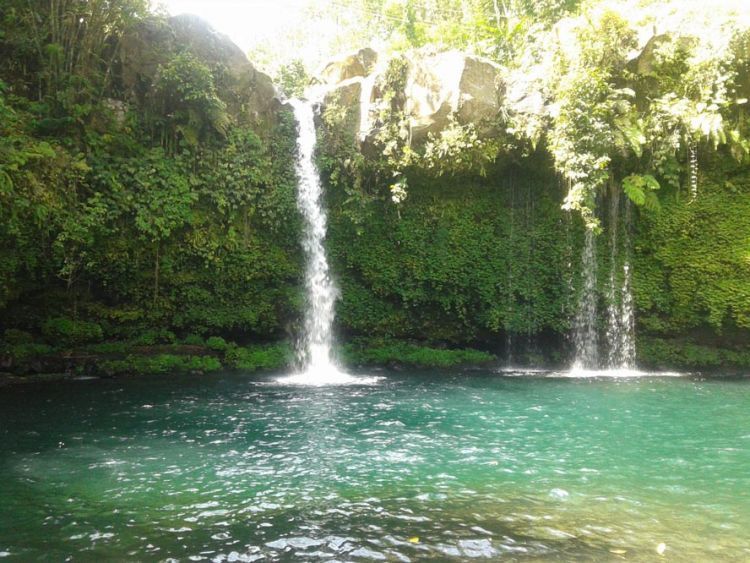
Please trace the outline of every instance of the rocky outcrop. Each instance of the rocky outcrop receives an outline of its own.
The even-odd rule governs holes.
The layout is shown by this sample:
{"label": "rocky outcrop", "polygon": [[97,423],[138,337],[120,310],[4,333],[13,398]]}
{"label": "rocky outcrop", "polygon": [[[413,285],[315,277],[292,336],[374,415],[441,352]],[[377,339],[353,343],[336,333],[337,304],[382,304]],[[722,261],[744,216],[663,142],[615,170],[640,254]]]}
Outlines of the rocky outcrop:
{"label": "rocky outcrop", "polygon": [[455,51],[434,54],[421,54],[411,57],[408,63],[405,92],[406,105],[405,110],[410,122],[413,139],[418,140],[430,133],[436,133],[446,128],[452,118],[461,124],[473,124],[483,130],[492,129],[500,112],[504,92],[499,66],[487,60]]}
{"label": "rocky outcrop", "polygon": [[154,18],[146,20],[122,37],[120,52],[122,84],[126,97],[142,102],[148,95],[159,67],[167,62],[179,52],[188,51],[211,68],[217,78],[218,93],[225,103],[231,116],[238,121],[257,124],[272,122],[281,105],[271,79],[254,67],[240,49],[226,36],[217,32],[201,19],[191,15],[181,15],[166,19]]}
{"label": "rocky outcrop", "polygon": [[[387,106],[402,111],[408,122],[410,137],[414,143],[419,143],[431,133],[438,133],[454,122],[476,125],[478,131],[488,134],[496,131],[505,92],[500,67],[491,61],[456,51],[440,52],[420,50],[400,55],[396,60],[379,61],[376,53],[370,49],[363,49],[357,53],[328,64],[316,82],[328,88],[323,105],[336,102],[359,114],[358,130],[362,143],[378,132],[378,114]],[[397,79],[387,69],[394,64],[404,71]]]}
{"label": "rocky outcrop", "polygon": [[378,59],[378,54],[372,48],[363,48],[356,52],[348,54],[327,63],[314,80],[317,83],[331,85],[336,85],[347,80],[358,77],[362,78],[368,75],[373,71]]}

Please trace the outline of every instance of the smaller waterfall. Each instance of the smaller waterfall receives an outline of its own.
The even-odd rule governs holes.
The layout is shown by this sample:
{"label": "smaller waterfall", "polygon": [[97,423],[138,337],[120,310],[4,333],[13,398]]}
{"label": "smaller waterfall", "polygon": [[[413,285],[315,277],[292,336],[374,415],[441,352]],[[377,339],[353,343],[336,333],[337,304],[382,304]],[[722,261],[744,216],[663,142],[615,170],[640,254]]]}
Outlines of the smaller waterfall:
{"label": "smaller waterfall", "polygon": [[367,75],[361,78],[360,84],[361,88],[359,104],[360,108],[360,121],[358,134],[358,138],[360,143],[364,142],[372,131],[373,125],[373,113],[377,113],[378,103],[372,98],[377,98],[376,88],[378,79],[385,73],[387,66],[385,60],[378,60],[372,67]]}
{"label": "smaller waterfall", "polygon": [[[626,199],[623,218],[621,213],[622,195],[614,189],[609,198],[609,215],[607,223],[610,267],[606,288],[606,330],[604,342],[600,342],[598,324],[597,264],[596,237],[592,231],[586,231],[582,260],[583,287],[580,296],[574,325],[575,359],[573,371],[608,370],[613,373],[635,374],[634,310],[631,285],[632,278],[630,233],[631,205]],[[600,358],[600,347],[607,355]]]}
{"label": "smaller waterfall", "polygon": [[372,98],[373,92],[378,74],[375,68],[369,75],[363,78],[361,82],[360,105],[360,116],[359,141],[364,143],[371,129],[371,122],[370,118]]}
{"label": "smaller waterfall", "polygon": [[587,229],[585,235],[585,240],[582,258],[583,280],[583,289],[579,301],[575,321],[574,337],[576,357],[574,366],[574,370],[587,370],[599,368],[597,317],[597,295],[596,291],[597,273],[596,239],[593,230]]}
{"label": "smaller waterfall", "polygon": [[623,267],[624,273],[624,280],[622,290],[621,315],[621,325],[620,356],[619,363],[616,367],[620,369],[632,370],[636,368],[635,362],[636,358],[635,337],[635,322],[633,301],[631,287],[631,266],[627,257]]}
{"label": "smaller waterfall", "polygon": [[[610,272],[607,290],[608,316],[607,337],[608,351],[607,368],[618,370],[630,370],[635,368],[634,315],[631,285],[630,246],[630,226],[631,206],[629,201],[625,201],[625,217],[621,220],[620,213],[621,197],[620,193],[612,193],[610,199],[609,239],[610,249]],[[622,232],[622,237],[617,236]]]}
{"label": "smaller waterfall", "polygon": [[692,201],[696,199],[698,195],[698,154],[696,142],[691,139],[688,143],[688,153],[689,175],[689,182],[691,197]]}
{"label": "smaller waterfall", "polygon": [[608,348],[608,366],[613,367],[618,361],[620,354],[619,348],[620,342],[618,335],[620,331],[620,318],[618,304],[619,300],[617,293],[619,283],[617,263],[618,257],[618,237],[619,209],[620,197],[612,190],[610,197],[610,208],[608,229],[609,235],[610,257],[610,270],[607,288],[607,315],[608,319],[606,337]]}

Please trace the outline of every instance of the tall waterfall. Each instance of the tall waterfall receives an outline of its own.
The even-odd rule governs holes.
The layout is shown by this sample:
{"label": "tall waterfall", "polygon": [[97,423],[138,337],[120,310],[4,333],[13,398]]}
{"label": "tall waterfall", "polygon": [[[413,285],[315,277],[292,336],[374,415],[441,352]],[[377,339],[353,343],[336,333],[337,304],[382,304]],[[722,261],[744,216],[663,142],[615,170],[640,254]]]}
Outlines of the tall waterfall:
{"label": "tall waterfall", "polygon": [[298,179],[297,203],[304,220],[303,245],[306,257],[306,276],[307,304],[303,334],[298,352],[298,363],[310,382],[327,382],[332,376],[341,375],[332,358],[332,326],[335,312],[336,288],[331,277],[324,247],[327,218],[321,203],[322,191],[321,181],[314,159],[316,140],[313,105],[308,101],[291,100],[298,126],[298,157],[296,168]]}

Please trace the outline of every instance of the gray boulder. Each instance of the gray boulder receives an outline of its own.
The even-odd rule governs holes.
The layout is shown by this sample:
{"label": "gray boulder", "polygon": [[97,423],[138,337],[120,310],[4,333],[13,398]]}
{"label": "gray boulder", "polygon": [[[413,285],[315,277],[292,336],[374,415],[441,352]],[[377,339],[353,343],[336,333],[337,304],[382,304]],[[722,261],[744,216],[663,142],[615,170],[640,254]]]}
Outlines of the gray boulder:
{"label": "gray boulder", "polygon": [[[481,134],[489,135],[496,132],[505,92],[500,67],[491,61],[457,51],[439,52],[419,50],[400,55],[404,64],[405,74],[397,91],[393,91],[395,85],[386,83],[385,71],[391,61],[382,61],[377,65],[378,55],[370,49],[362,49],[357,55],[328,64],[317,82],[328,89],[323,101],[324,106],[334,100],[359,116],[356,130],[360,132],[360,141],[367,142],[378,131],[377,116],[387,105],[403,111],[408,121],[410,139],[415,143],[425,140],[430,133],[439,133],[455,121],[461,124],[474,124]],[[368,72],[365,60],[373,65]]]}
{"label": "gray boulder", "polygon": [[227,105],[230,115],[239,123],[266,124],[273,122],[281,105],[271,78],[256,69],[237,45],[226,36],[217,32],[203,20],[194,15],[180,15],[166,19],[154,18],[144,21],[122,37],[120,53],[122,82],[127,96],[142,102],[148,96],[159,66],[165,64],[180,51],[188,51],[212,69],[217,77],[218,94]]}
{"label": "gray boulder", "polygon": [[327,63],[314,80],[318,84],[336,85],[350,79],[358,77],[364,77],[370,74],[373,70],[378,58],[378,54],[372,48],[363,48],[356,52],[348,54]]}

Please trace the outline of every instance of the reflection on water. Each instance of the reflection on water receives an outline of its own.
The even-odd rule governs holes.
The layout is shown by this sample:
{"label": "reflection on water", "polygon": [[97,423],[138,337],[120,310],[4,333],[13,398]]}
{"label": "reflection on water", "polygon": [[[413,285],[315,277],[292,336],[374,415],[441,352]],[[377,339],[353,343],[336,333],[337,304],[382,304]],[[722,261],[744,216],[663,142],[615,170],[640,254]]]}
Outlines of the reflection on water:
{"label": "reflection on water", "polygon": [[704,381],[688,378],[565,379],[538,372],[525,378],[475,372],[448,374],[389,374],[371,385],[304,387],[240,376],[94,381],[3,389],[0,404],[0,553],[2,560],[59,559],[78,554],[83,559],[242,561],[293,559],[396,560],[488,558],[586,560],[649,560],[663,556],[675,560],[748,560],[750,551],[750,387],[743,381]]}

